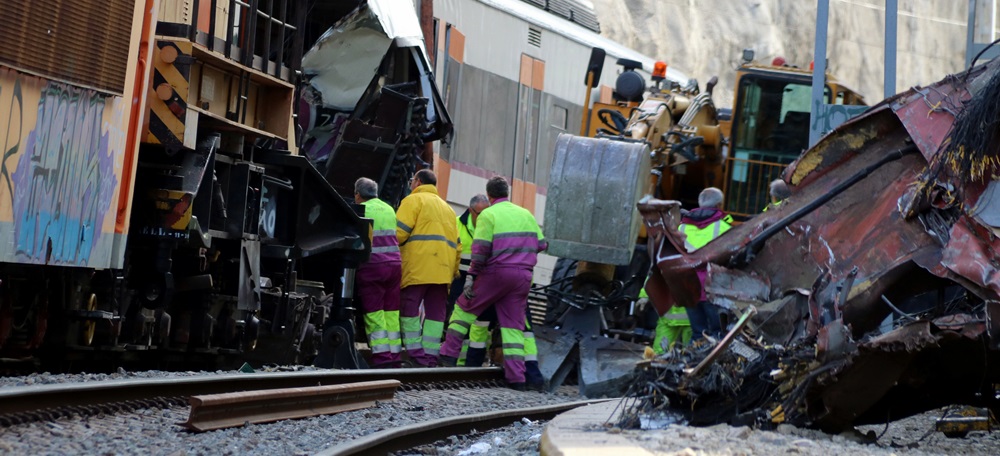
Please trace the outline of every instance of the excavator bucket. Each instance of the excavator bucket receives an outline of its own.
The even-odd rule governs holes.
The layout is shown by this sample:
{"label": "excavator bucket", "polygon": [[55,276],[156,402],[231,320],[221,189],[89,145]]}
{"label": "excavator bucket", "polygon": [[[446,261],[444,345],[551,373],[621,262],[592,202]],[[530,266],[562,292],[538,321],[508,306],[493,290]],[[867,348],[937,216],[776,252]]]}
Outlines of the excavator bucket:
{"label": "excavator bucket", "polygon": [[549,180],[545,211],[545,235],[549,244],[548,253],[559,257],[607,264],[624,265],[630,262],[639,232],[641,219],[634,206],[647,190],[650,172],[649,147],[643,142],[616,141],[600,138],[590,138],[561,134],[557,140]]}
{"label": "excavator bucket", "polygon": [[[647,143],[582,137],[564,134],[557,139],[550,175],[544,222],[549,254],[567,259],[611,265],[629,265],[632,259],[640,226],[640,217],[634,207],[648,187],[650,172],[649,149]],[[578,278],[571,293],[559,296],[549,295],[549,306],[556,300],[566,305],[554,327],[539,327],[535,329],[540,368],[551,389],[559,386],[575,371],[581,394],[591,397],[620,393],[632,378],[632,372],[644,349],[642,345],[606,337],[601,332],[609,326],[604,319],[611,307],[625,300],[620,287],[611,286],[612,276],[591,275]]]}

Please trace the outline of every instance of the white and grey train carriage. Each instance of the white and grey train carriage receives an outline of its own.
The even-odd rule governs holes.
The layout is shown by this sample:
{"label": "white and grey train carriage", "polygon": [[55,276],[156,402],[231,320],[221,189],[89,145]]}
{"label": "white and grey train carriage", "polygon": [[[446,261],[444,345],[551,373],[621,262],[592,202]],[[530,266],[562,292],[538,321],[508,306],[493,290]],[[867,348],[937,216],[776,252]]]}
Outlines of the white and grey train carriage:
{"label": "white and grey train carriage", "polygon": [[[532,210],[542,225],[551,153],[558,133],[578,133],[585,100],[585,75],[592,48],[599,47],[606,51],[602,80],[591,99],[610,102],[615,76],[622,68],[615,63],[620,57],[637,61],[643,64],[642,76],[647,80],[654,63],[653,59],[599,35],[599,26],[592,5],[584,0],[435,0],[434,5],[435,42],[427,44],[435,62],[437,81],[455,125],[455,136],[451,144],[439,147],[436,168],[446,184],[447,201],[462,209],[472,195],[483,192],[487,177],[499,174],[512,179],[512,200]],[[686,83],[687,76],[668,67],[668,78]]]}
{"label": "white and grey train carriage", "polygon": [[[505,175],[512,183],[512,201],[529,209],[543,226],[547,182],[555,140],[560,133],[579,133],[585,100],[585,76],[592,49],[598,46],[606,51],[602,79],[593,93],[591,100],[610,102],[615,78],[622,68],[615,62],[623,58],[641,62],[643,79],[647,81],[655,60],[599,35],[598,22],[592,4],[584,0],[435,0],[434,7],[434,41],[426,46],[434,58],[437,81],[455,125],[454,140],[436,150],[434,167],[439,175],[439,188],[460,214],[474,194],[484,192],[486,179],[494,175]],[[554,258],[542,258],[536,272],[536,282],[547,283]],[[685,83],[688,77],[668,66],[667,78]]]}

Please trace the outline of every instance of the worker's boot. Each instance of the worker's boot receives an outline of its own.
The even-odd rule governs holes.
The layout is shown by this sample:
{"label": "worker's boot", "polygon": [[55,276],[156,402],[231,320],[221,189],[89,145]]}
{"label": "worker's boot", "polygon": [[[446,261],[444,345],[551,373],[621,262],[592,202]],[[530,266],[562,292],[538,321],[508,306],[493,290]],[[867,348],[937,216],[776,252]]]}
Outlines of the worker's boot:
{"label": "worker's boot", "polygon": [[444,355],[439,355],[437,363],[437,366],[442,367],[457,367],[457,360],[456,358]]}
{"label": "worker's boot", "polygon": [[517,382],[519,383],[509,383],[507,384],[508,388],[518,391],[526,391],[526,383],[522,382]]}
{"label": "worker's boot", "polygon": [[485,361],[486,353],[486,348],[473,348],[469,347],[467,351],[465,361],[466,359],[465,365],[468,367],[482,367]]}
{"label": "worker's boot", "polygon": [[527,389],[533,391],[544,392],[544,378],[541,373],[539,368],[538,361],[525,361],[526,372],[525,373]]}

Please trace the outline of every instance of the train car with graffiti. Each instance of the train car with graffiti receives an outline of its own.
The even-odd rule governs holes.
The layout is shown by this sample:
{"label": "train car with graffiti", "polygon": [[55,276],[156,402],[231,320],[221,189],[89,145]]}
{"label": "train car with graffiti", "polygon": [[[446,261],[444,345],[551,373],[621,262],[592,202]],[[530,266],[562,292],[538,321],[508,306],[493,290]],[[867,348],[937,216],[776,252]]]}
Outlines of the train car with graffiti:
{"label": "train car with graffiti", "polygon": [[[248,3],[224,0],[128,0],[68,2],[13,0],[0,19],[0,278],[0,357],[62,362],[125,359],[214,363],[252,358],[273,363],[314,363],[325,366],[359,367],[363,362],[353,347],[353,273],[370,255],[370,223],[331,183],[298,149],[303,138],[296,122],[303,60],[307,45],[327,34],[337,17],[308,13],[335,7],[343,15],[360,7],[312,0],[262,0]],[[350,119],[358,130],[376,130],[395,147],[395,159],[387,163],[360,153],[352,166],[364,168],[405,181],[426,147],[451,129],[443,106],[433,96],[421,42],[384,31],[370,51],[384,56],[359,94],[362,109]],[[418,23],[412,10],[397,23]]]}
{"label": "train car with graffiti", "polygon": [[[0,35],[0,138],[3,150],[0,165],[0,329],[0,346],[8,355],[37,348],[52,331],[53,320],[63,320],[55,314],[81,316],[89,296],[72,296],[73,285],[87,282],[95,269],[121,269],[130,216],[130,199],[142,112],[131,100],[141,96],[150,70],[140,64],[141,41],[148,43],[152,28],[139,3],[117,2],[105,9],[96,9],[84,2],[63,5],[64,14],[52,15],[54,6],[38,2],[17,1],[5,8]],[[71,27],[76,20],[94,24],[91,28]]]}

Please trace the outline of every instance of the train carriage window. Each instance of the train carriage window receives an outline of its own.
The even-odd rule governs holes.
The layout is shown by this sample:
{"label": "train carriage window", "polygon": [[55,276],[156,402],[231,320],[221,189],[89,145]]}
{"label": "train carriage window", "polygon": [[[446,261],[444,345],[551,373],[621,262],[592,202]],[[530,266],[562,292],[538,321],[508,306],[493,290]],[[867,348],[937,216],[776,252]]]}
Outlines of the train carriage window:
{"label": "train carriage window", "polygon": [[555,128],[565,131],[567,130],[567,124],[568,112],[567,108],[553,104],[552,108],[551,123],[550,125]]}

